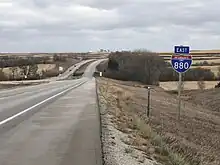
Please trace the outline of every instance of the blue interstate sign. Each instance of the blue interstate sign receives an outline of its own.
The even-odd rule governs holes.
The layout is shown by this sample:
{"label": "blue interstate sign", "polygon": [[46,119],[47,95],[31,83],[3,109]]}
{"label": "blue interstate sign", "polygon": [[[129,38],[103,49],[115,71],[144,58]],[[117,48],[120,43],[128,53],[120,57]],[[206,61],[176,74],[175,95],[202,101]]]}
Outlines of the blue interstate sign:
{"label": "blue interstate sign", "polygon": [[175,71],[179,73],[183,73],[187,71],[190,67],[192,64],[192,56],[190,55],[173,55],[171,61],[172,66]]}
{"label": "blue interstate sign", "polygon": [[189,54],[190,52],[190,47],[188,46],[174,46],[174,53],[177,54]]}

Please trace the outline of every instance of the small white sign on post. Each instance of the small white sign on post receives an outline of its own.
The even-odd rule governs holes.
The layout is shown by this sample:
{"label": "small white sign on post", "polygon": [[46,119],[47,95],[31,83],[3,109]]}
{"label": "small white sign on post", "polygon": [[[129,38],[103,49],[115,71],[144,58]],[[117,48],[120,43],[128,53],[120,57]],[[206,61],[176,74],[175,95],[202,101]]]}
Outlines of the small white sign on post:
{"label": "small white sign on post", "polygon": [[63,72],[63,67],[59,67],[59,72]]}
{"label": "small white sign on post", "polygon": [[102,77],[102,72],[100,72],[100,77]]}

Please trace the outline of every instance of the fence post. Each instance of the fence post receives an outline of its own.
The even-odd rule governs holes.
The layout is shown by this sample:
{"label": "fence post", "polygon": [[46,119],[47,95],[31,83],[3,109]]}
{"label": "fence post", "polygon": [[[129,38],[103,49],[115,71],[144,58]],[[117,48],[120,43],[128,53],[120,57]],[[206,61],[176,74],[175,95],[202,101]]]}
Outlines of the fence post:
{"label": "fence post", "polygon": [[150,87],[147,87],[148,91],[148,100],[147,111],[147,115],[149,118],[150,114]]}

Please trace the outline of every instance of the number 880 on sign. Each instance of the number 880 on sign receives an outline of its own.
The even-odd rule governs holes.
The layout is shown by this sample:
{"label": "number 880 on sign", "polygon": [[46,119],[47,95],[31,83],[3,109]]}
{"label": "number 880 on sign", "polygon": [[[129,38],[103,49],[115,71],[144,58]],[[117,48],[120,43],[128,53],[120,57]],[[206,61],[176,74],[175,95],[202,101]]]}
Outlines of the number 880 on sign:
{"label": "number 880 on sign", "polygon": [[190,67],[192,63],[192,59],[188,57],[186,58],[182,58],[180,59],[175,57],[174,59],[172,56],[171,62],[173,69],[177,72],[182,73],[187,71]]}

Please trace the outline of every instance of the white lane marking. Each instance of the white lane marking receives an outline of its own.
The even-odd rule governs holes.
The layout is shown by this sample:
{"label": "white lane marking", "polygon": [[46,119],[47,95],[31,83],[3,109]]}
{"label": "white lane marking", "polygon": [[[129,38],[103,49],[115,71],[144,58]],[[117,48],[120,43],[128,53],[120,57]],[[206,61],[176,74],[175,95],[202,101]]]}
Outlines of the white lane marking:
{"label": "white lane marking", "polygon": [[81,85],[87,81],[84,81],[80,83],[61,92],[50,97],[30,107],[10,117],[0,122],[0,126],[10,121],[11,120],[16,119],[14,118],[18,117],[23,114],[44,103],[62,94],[75,88]]}

